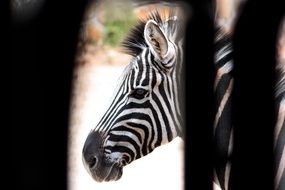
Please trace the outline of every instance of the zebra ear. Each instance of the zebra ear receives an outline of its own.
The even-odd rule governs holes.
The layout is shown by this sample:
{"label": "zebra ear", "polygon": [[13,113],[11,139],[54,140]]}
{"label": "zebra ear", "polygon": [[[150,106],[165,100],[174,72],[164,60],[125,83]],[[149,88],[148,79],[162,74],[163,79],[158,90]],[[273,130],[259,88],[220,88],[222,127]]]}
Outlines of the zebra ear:
{"label": "zebra ear", "polygon": [[146,24],[144,30],[144,36],[145,40],[151,49],[152,50],[158,55],[160,59],[163,59],[166,55],[168,51],[168,42],[165,35],[158,25],[154,20],[149,20]]}

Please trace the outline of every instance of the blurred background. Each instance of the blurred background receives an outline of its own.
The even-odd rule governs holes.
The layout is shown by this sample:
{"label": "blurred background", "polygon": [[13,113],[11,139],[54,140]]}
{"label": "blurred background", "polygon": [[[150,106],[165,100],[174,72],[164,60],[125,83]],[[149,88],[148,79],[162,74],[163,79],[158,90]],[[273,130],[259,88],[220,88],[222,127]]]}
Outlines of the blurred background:
{"label": "blurred background", "polygon": [[73,78],[73,88],[72,103],[70,113],[68,159],[68,190],[114,189],[118,190],[122,189],[126,190],[131,189],[162,189],[166,190],[174,189],[178,190],[184,188],[183,178],[184,180],[183,167],[184,158],[183,151],[183,142],[179,137],[166,145],[160,147],[150,154],[133,162],[124,168],[123,175],[120,181],[104,183],[97,183],[88,174],[83,165],[81,155],[83,145],[88,134],[95,126],[108,107],[118,80],[126,65],[130,62],[131,56],[121,53],[120,46],[121,40],[127,35],[130,28],[136,25],[139,18],[145,18],[148,13],[155,9],[168,13],[171,4],[167,3],[153,4],[139,4],[127,0],[121,1],[116,1],[106,0],[104,1],[96,1],[96,3],[91,3],[86,11],[81,27],[76,58],[76,67]]}

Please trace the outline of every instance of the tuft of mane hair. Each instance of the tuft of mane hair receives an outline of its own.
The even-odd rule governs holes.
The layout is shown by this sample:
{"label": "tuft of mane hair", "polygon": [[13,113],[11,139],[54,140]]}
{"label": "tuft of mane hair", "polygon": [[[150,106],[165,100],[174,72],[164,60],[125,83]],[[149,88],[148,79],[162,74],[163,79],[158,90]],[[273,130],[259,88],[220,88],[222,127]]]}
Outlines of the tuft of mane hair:
{"label": "tuft of mane hair", "polygon": [[[149,14],[147,15],[146,19],[140,19],[135,27],[132,28],[126,38],[121,42],[122,52],[131,55],[135,57],[136,56],[146,47],[147,47],[147,44],[144,38],[144,27],[148,20],[154,20],[165,33],[167,36],[172,35],[173,35],[176,30],[181,27],[180,25],[175,22],[176,20],[178,11],[170,9],[169,13],[165,14],[166,13],[161,13],[157,10],[155,10]],[[167,23],[165,22],[168,21]]]}

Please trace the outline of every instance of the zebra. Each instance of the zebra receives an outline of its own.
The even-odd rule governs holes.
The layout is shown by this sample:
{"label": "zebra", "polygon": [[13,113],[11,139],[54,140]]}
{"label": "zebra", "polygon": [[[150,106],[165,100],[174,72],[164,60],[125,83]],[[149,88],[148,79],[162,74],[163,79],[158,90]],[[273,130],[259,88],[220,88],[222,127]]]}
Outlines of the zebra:
{"label": "zebra", "polygon": [[[242,0],[236,1],[230,0],[222,1],[216,0],[216,7],[227,10],[216,10],[217,17],[214,24],[216,28],[215,39],[215,59],[216,77],[214,87],[215,92],[216,108],[215,112],[216,116],[214,122],[214,174],[214,190],[224,190],[231,189],[232,176],[231,172],[233,145],[234,130],[231,113],[232,95],[232,91],[234,83],[234,79],[233,75],[234,65],[233,53],[234,53],[233,41],[234,27],[236,20],[242,9],[243,4]],[[284,144],[285,120],[285,56],[284,48],[285,30],[285,16],[281,22],[280,34],[279,34],[276,65],[276,84],[275,88],[276,122],[274,129],[273,151],[275,159],[274,162],[274,189],[279,190],[284,189],[285,185],[284,181],[285,167],[285,148]],[[223,14],[233,12],[233,16]],[[228,5],[233,5],[229,8],[223,4]]]}
{"label": "zebra", "polygon": [[133,56],[132,59],[124,71],[110,106],[97,125],[88,135],[82,150],[84,166],[94,180],[99,182],[119,180],[123,172],[123,167],[140,158],[152,152],[155,148],[171,141],[176,137],[183,137],[183,68],[184,19],[180,15],[179,11],[172,9],[168,14],[163,14],[157,10],[152,12],[148,15],[147,19],[139,21],[138,25],[133,28],[130,33],[122,43],[123,51]]}
{"label": "zebra", "polygon": [[277,42],[276,70],[276,83],[275,90],[276,112],[276,124],[274,128],[274,132],[273,151],[275,156],[274,171],[274,190],[281,190],[285,188],[285,139],[285,100],[285,44],[284,46],[285,38],[285,16],[283,16],[282,20],[281,20]]}
{"label": "zebra", "polygon": [[240,11],[240,1],[227,0],[223,1],[215,0],[215,13],[214,26],[215,30],[214,39],[214,56],[215,72],[216,74],[214,84],[215,112],[215,116],[213,125],[214,155],[213,154],[214,160],[213,164],[214,170],[213,181],[215,190],[225,190],[229,189],[230,178],[231,176],[231,160],[233,148],[233,140],[234,134],[231,111],[232,107],[232,92],[234,84],[233,72],[234,66],[233,52],[234,50],[232,37],[234,29],[235,22]]}
{"label": "zebra", "polygon": [[231,157],[233,149],[233,129],[231,112],[232,96],[232,91],[234,83],[234,79],[232,75],[234,65],[233,62],[233,51],[232,38],[231,34],[225,33],[222,28],[217,27],[215,35],[215,60],[216,76],[214,84],[214,93],[216,102],[215,112],[215,116],[213,128],[214,148],[214,183],[218,185],[222,189],[228,189],[231,166]]}

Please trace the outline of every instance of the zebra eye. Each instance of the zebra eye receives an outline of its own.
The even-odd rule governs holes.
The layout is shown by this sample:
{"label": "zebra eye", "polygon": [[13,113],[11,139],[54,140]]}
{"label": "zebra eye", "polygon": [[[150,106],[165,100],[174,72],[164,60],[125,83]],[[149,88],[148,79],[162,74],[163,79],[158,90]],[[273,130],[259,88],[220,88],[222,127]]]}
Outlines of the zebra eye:
{"label": "zebra eye", "polygon": [[144,89],[140,88],[138,88],[134,90],[131,95],[135,98],[140,99],[142,99],[147,95],[148,91]]}

